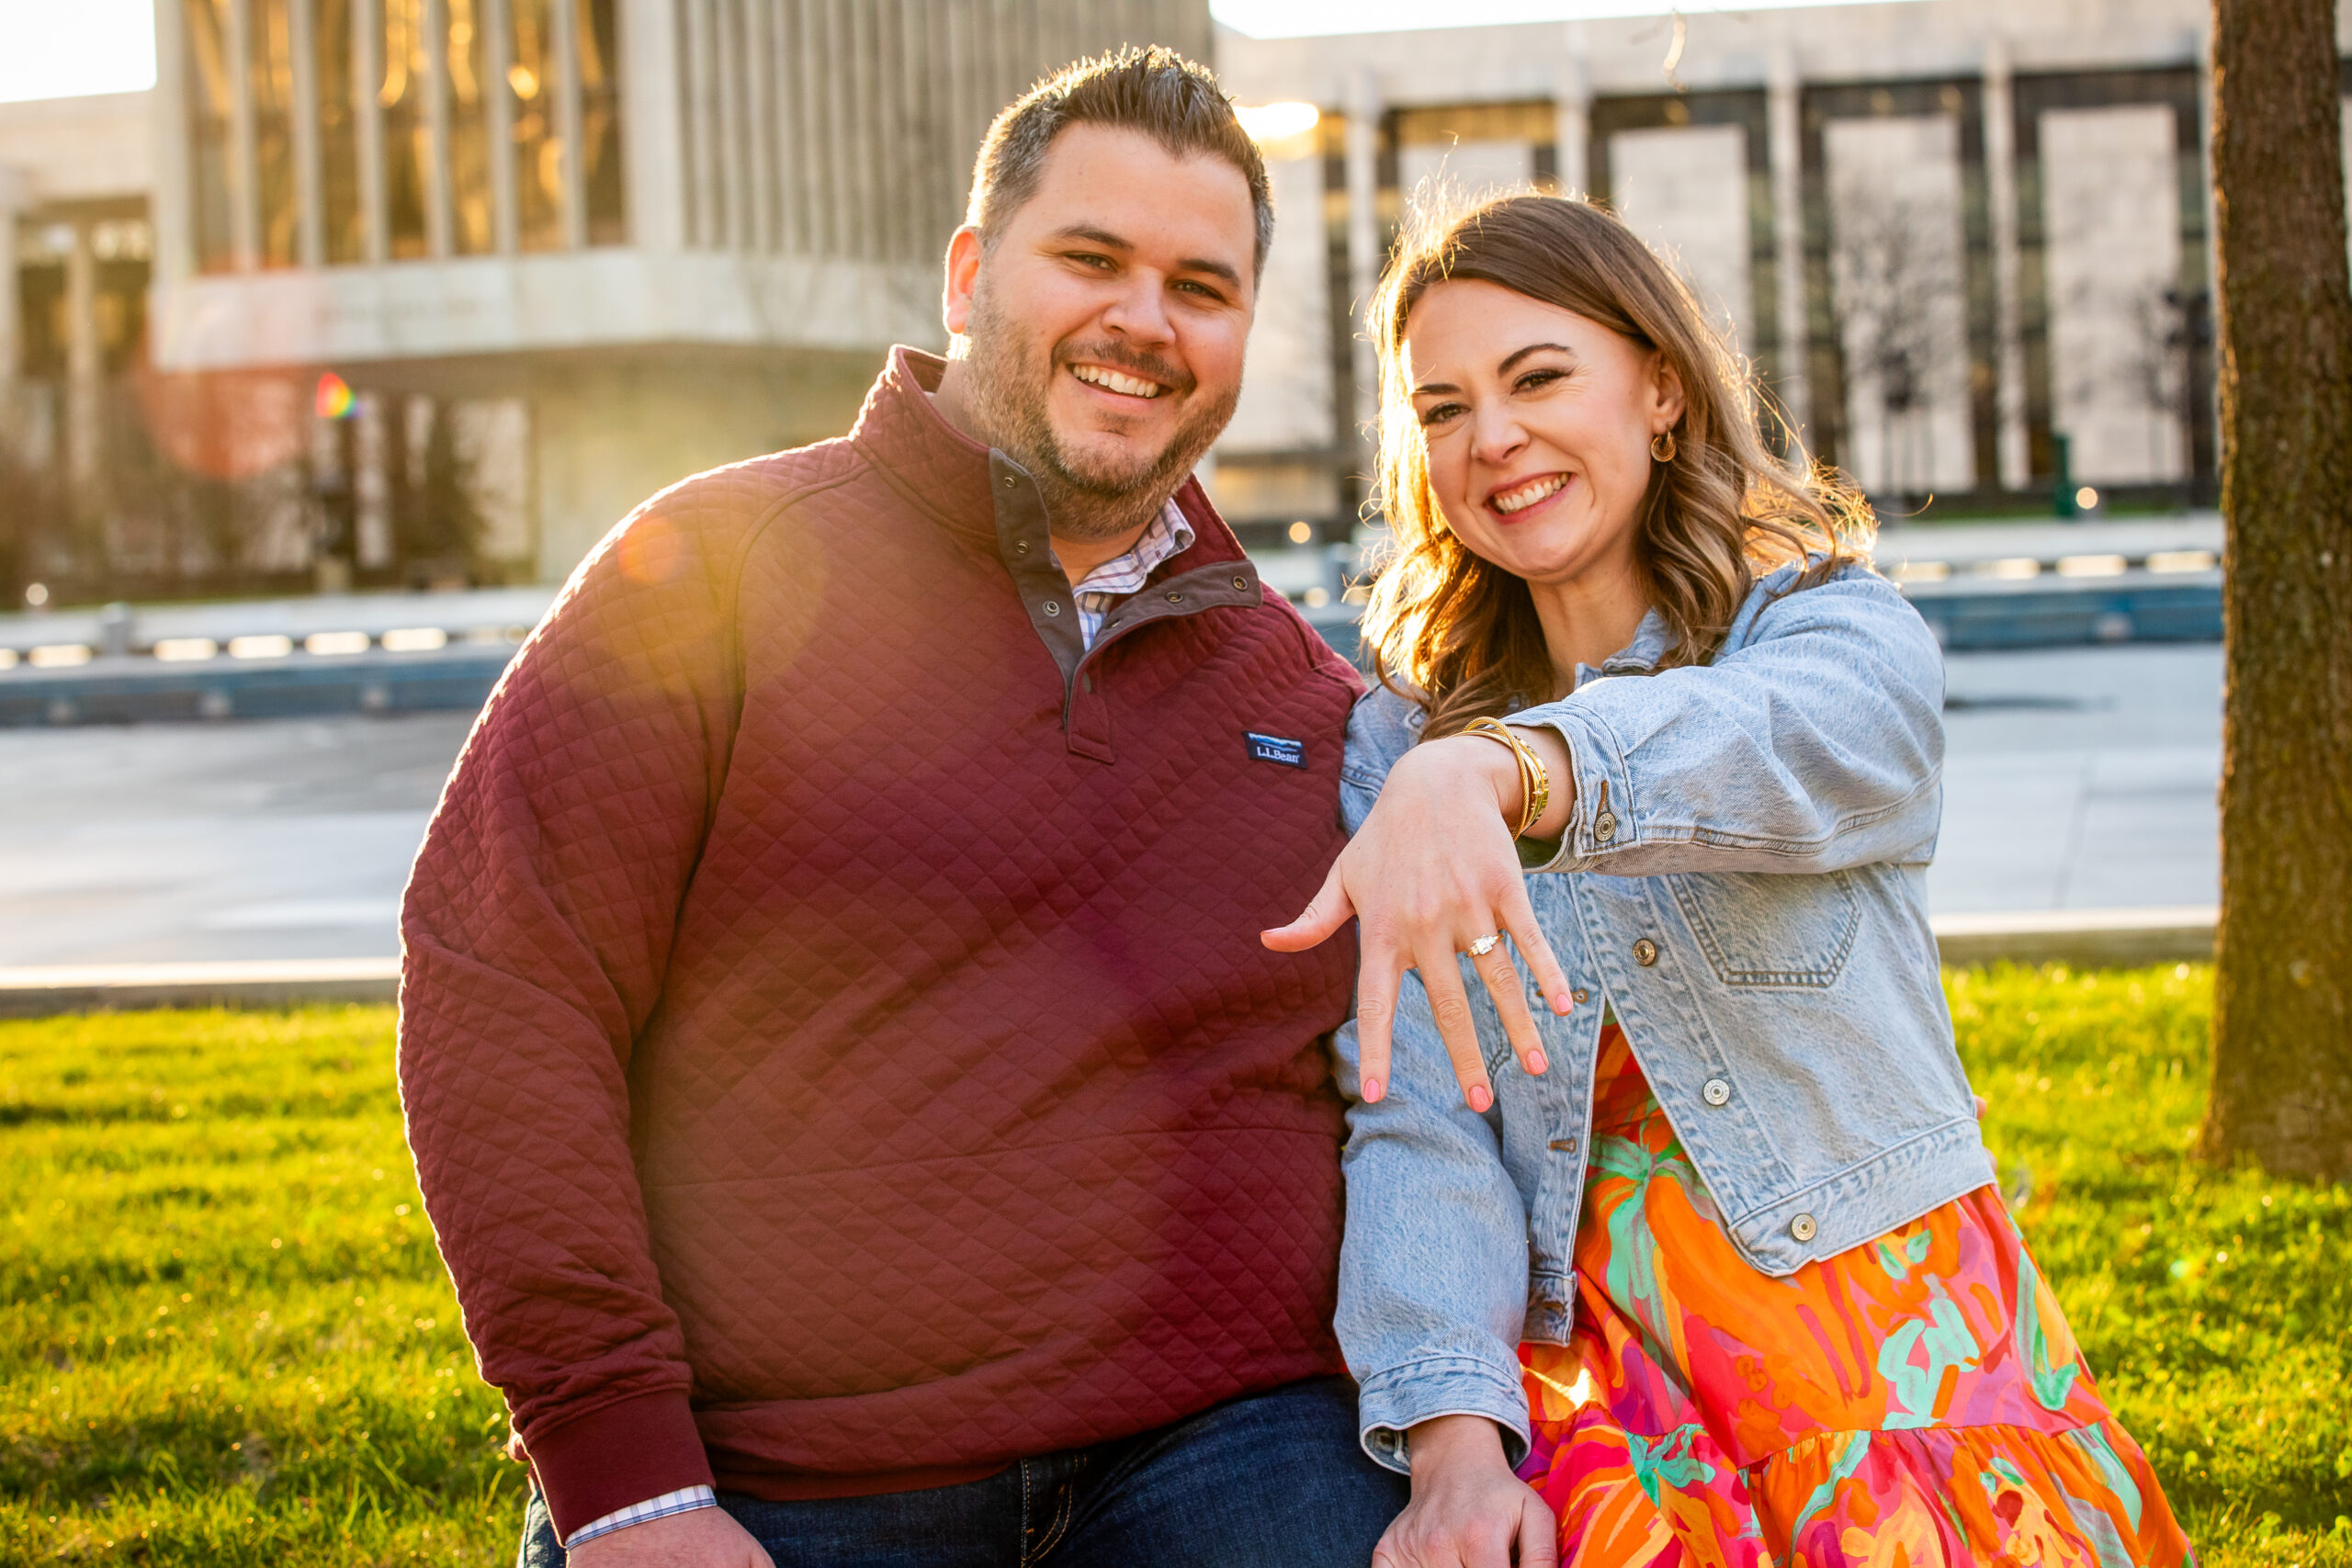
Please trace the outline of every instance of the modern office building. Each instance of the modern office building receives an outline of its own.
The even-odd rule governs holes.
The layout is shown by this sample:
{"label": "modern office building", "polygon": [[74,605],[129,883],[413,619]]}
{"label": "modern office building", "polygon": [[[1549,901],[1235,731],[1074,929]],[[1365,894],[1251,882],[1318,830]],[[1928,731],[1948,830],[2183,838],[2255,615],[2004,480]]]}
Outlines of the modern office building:
{"label": "modern office building", "polygon": [[[1220,32],[1217,57],[1224,84],[1244,102],[1313,105],[1313,124],[1268,147],[1283,211],[1243,407],[1217,457],[1220,492],[1237,516],[1295,519],[1325,535],[1348,525],[1361,497],[1373,369],[1360,313],[1393,236],[1417,213],[1499,189],[1570,189],[1606,201],[1670,260],[1761,373],[1808,450],[1847,467],[1886,506],[1976,510],[2046,503],[2061,479],[2125,502],[2210,501],[2215,481],[2210,197],[2206,152],[2210,8],[2200,0],[1913,0],[1898,3],[1262,40]],[[2352,141],[2352,7],[2340,12],[2346,139]]]}
{"label": "modern office building", "polygon": [[[351,554],[364,575],[417,549],[401,522],[455,473],[486,518],[481,550],[519,574],[559,578],[629,505],[685,472],[844,430],[890,343],[939,343],[938,268],[988,119],[1040,75],[1075,58],[1133,42],[1165,42],[1204,58],[1212,49],[1206,0],[157,0],[157,88],[91,108],[127,148],[121,199],[146,294],[124,337],[88,305],[107,286],[107,212],[38,172],[14,192],[23,343],[16,350],[19,441],[104,488],[110,427],[84,406],[106,400],[110,342],[153,446],[235,488],[249,567],[295,566],[321,547]],[[52,145],[73,111],[0,112],[0,165]],[[117,554],[203,551],[202,537],[130,518],[114,531]],[[119,118],[136,102],[148,134],[125,139]],[[340,503],[354,513],[346,534],[316,515]]]}
{"label": "modern office building", "polygon": [[1360,514],[1372,376],[1360,312],[1398,226],[1442,200],[1498,188],[1568,188],[1606,199],[1668,256],[1761,371],[1808,449],[1848,467],[1892,507],[2044,504],[2061,478],[2128,501],[2210,495],[2214,469],[2203,0],[1941,0],[1280,39],[1212,30],[1204,0],[158,0],[159,85],[151,93],[0,106],[0,212],[16,237],[0,319],[0,489],[49,483],[62,522],[20,546],[45,574],[105,568],[115,583],[322,579],[560,578],[629,504],[686,471],[842,430],[889,342],[939,344],[937,265],[989,115],[1046,69],[1123,41],[1160,41],[1215,58],[1228,89],[1259,115],[1280,214],[1240,412],[1215,457],[1213,487],[1254,547],[1347,539]]}

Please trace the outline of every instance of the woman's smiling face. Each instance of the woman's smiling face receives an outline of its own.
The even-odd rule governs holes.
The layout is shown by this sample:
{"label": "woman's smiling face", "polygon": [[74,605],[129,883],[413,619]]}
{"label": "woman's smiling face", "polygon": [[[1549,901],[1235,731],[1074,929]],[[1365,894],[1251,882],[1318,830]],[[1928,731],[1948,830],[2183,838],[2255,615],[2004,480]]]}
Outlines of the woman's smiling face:
{"label": "woman's smiling face", "polygon": [[1584,317],[1483,280],[1453,280],[1434,284],[1415,302],[1405,324],[1403,367],[1427,449],[1430,486],[1450,528],[1475,554],[1533,583],[1568,583],[1599,568],[1609,576],[1631,567],[1634,522],[1653,472],[1650,442],[1681,415],[1680,383],[1657,353]]}

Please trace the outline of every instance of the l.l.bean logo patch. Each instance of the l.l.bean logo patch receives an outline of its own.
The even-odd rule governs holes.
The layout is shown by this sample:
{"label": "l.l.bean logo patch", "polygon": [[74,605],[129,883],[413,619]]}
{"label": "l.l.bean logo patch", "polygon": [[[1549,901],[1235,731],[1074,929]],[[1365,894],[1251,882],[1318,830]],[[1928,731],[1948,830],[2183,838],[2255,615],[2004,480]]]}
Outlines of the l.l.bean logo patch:
{"label": "l.l.bean logo patch", "polygon": [[1245,732],[1245,738],[1250,755],[1253,759],[1295,768],[1304,769],[1303,741],[1297,739],[1272,736],[1256,732]]}

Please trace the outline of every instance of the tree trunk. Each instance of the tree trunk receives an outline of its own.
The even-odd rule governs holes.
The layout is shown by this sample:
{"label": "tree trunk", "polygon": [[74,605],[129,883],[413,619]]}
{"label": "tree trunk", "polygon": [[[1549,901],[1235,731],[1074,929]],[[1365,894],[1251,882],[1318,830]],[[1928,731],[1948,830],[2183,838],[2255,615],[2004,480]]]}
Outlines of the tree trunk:
{"label": "tree trunk", "polygon": [[2334,0],[2215,0],[2213,130],[2217,210],[2222,507],[2227,525],[2222,876],[2212,1092],[2203,1146],[2216,1159],[2253,1158],[2273,1172],[2324,1180],[2352,1177],[2352,285],[2348,280]]}

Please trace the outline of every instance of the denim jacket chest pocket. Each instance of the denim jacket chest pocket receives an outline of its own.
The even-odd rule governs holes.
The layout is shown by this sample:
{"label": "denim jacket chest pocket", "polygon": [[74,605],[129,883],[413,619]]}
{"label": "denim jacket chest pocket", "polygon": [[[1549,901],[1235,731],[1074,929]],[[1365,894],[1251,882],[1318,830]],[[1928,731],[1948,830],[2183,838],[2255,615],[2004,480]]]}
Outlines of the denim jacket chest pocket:
{"label": "denim jacket chest pocket", "polygon": [[1679,872],[1663,876],[1694,943],[1718,981],[1728,987],[1775,989],[1827,987],[1838,979],[1852,952],[1863,916],[1852,874],[1843,868],[1815,874]]}

